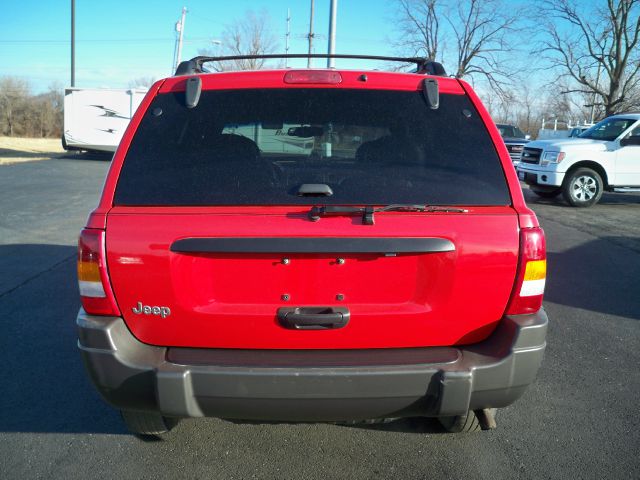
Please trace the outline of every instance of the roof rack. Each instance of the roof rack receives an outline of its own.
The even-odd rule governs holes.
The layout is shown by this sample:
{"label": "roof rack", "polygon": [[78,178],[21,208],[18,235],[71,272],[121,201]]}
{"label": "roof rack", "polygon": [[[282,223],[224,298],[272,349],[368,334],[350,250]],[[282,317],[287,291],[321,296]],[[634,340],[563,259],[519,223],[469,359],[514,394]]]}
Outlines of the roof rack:
{"label": "roof rack", "polygon": [[203,64],[209,62],[217,62],[233,60],[264,59],[298,59],[319,58],[326,59],[330,58],[339,59],[353,59],[374,60],[389,61],[413,64],[417,65],[414,73],[441,76],[447,76],[445,69],[440,63],[423,57],[396,57],[365,55],[333,54],[266,54],[264,55],[246,55],[224,56],[213,57],[207,56],[198,56],[186,61],[180,63],[175,73],[175,76],[184,75],[191,75],[201,73],[211,73],[203,68]]}

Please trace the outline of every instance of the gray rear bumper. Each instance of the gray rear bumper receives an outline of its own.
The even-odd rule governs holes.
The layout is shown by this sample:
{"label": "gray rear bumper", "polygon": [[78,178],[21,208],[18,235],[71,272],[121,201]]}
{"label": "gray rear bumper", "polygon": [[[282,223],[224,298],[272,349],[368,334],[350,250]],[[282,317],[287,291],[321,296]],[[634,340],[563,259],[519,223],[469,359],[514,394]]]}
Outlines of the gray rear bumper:
{"label": "gray rear bumper", "polygon": [[[475,345],[455,348],[411,349],[381,351],[366,350],[367,361],[351,362],[347,354],[343,360],[314,362],[314,351],[294,352],[261,351],[258,357],[267,359],[264,364],[246,362],[252,352],[228,350],[170,349],[143,344],[133,337],[121,318],[90,316],[81,310],[77,319],[79,334],[78,344],[91,379],[105,400],[118,409],[161,412],[165,416],[190,417],[209,416],[250,420],[333,421],[420,415],[425,416],[450,416],[481,408],[504,407],[518,399],[535,377],[543,357],[548,319],[543,309],[535,315],[505,316],[489,339]],[[275,359],[284,354],[297,356],[290,367]],[[377,355],[386,359],[376,364]],[[196,359],[188,365],[184,358]]]}

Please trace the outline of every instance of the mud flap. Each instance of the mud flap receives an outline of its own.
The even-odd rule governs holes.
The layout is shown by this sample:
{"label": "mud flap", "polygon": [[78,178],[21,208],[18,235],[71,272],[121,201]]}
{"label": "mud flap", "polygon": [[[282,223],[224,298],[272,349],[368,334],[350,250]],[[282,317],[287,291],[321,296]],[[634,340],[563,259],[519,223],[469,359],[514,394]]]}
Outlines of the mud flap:
{"label": "mud flap", "polygon": [[441,416],[465,415],[468,411],[471,397],[472,385],[472,375],[470,371],[442,371],[440,374],[440,399],[438,413]]}

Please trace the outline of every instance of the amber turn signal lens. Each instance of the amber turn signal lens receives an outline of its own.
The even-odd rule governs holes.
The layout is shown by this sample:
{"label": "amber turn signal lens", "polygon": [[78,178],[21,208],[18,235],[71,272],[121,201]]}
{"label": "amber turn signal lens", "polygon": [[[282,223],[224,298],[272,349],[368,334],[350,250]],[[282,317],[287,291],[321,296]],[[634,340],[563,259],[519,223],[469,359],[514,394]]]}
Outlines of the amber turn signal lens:
{"label": "amber turn signal lens", "polygon": [[546,278],[546,260],[536,260],[527,262],[523,281],[541,280]]}

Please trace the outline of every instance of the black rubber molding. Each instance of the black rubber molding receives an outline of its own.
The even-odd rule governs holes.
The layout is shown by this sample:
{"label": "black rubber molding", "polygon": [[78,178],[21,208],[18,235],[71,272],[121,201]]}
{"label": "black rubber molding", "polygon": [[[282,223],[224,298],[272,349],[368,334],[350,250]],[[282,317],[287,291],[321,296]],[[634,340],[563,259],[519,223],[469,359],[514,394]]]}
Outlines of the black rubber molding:
{"label": "black rubber molding", "polygon": [[409,253],[433,253],[455,251],[455,246],[452,241],[443,238],[425,237],[331,237],[204,237],[200,238],[186,238],[178,240],[172,243],[170,250],[177,253],[371,253],[386,254]]}

